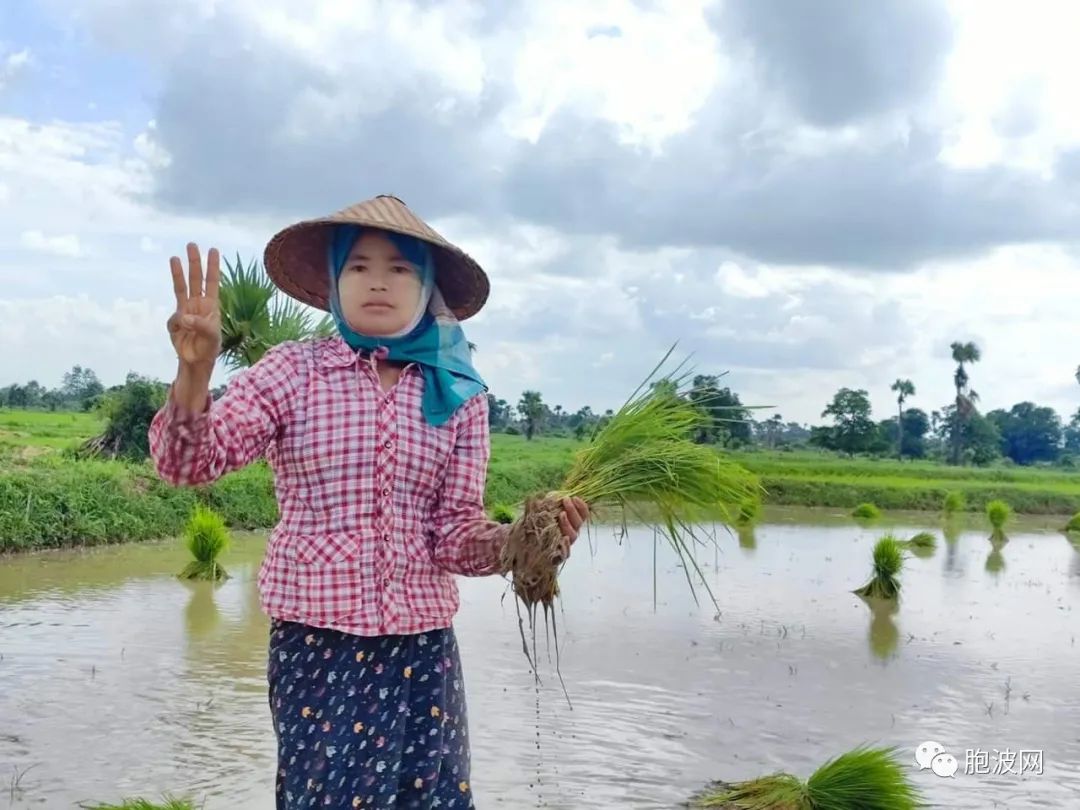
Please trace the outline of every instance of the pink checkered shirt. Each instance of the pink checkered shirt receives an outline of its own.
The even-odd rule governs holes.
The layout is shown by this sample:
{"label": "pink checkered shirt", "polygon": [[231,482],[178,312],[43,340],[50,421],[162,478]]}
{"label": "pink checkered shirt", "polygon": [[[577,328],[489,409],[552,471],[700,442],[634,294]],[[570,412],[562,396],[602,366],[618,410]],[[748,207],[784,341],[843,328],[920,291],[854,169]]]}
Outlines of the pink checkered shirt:
{"label": "pink checkered shirt", "polygon": [[183,411],[171,397],[153,419],[149,434],[152,457],[160,478],[174,485],[203,485],[264,455],[273,469],[280,516],[270,535],[258,578],[263,609],[272,617],[363,635],[422,632],[449,626],[460,604],[455,575],[482,576],[497,573],[497,558],[508,528],[487,518],[483,503],[489,453],[488,401],[484,392],[471,397],[442,427],[426,424],[420,411],[423,380],[418,367],[410,363],[390,392],[382,391],[373,358],[353,352],[339,337],[279,344],[230,382],[226,393],[197,414]]}

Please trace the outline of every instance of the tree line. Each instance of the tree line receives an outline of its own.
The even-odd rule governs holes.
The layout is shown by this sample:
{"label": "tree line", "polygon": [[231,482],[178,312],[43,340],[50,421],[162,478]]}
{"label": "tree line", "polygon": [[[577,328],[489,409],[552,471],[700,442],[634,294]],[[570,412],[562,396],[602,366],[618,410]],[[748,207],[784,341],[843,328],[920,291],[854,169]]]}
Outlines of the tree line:
{"label": "tree line", "polygon": [[[844,387],[837,391],[821,413],[830,423],[810,426],[784,419],[778,412],[760,420],[730,387],[721,387],[719,375],[698,374],[685,391],[676,392],[674,382],[663,379],[653,384],[696,403],[705,418],[694,440],[730,448],[794,449],[814,448],[852,455],[861,454],[915,459],[930,458],[954,464],[986,465],[1005,457],[1018,464],[1070,462],[1080,452],[1080,408],[1067,423],[1052,409],[1027,401],[983,414],[978,410],[979,396],[971,386],[969,369],[981,360],[981,350],[972,342],[951,343],[955,394],[951,402],[929,412],[917,407],[905,407],[918,393],[911,379],[897,379],[890,388],[896,395],[896,415],[875,422],[867,390]],[[93,370],[76,365],[64,376],[60,388],[48,390],[35,381],[0,388],[0,408],[99,411],[108,423],[104,433],[88,442],[82,450],[95,455],[145,457],[148,423],[165,398],[167,384],[133,373],[121,385],[104,388]],[[238,256],[234,264],[226,260],[220,291],[222,314],[222,358],[231,370],[251,366],[274,344],[333,333],[329,317],[318,319],[279,292],[256,261],[244,265]],[[491,431],[522,435],[531,440],[539,435],[588,437],[614,415],[610,409],[598,414],[586,405],[574,411],[546,404],[540,391],[527,390],[515,404],[489,392],[489,416]],[[210,393],[216,398],[224,392],[223,385]]]}

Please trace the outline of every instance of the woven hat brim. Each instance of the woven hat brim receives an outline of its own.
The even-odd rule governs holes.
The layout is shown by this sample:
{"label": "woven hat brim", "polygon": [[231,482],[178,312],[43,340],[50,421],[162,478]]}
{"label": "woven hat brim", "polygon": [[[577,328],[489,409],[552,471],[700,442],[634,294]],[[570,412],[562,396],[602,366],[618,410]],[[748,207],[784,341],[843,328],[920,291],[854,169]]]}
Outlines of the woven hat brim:
{"label": "woven hat brim", "polygon": [[268,243],[264,252],[264,263],[268,276],[286,294],[317,309],[329,311],[328,245],[333,229],[338,224],[352,224],[396,232],[426,241],[432,248],[437,284],[448,307],[459,321],[464,321],[479,312],[486,302],[490,292],[490,281],[477,261],[421,223],[392,223],[343,212],[342,213],[296,223],[278,232]]}

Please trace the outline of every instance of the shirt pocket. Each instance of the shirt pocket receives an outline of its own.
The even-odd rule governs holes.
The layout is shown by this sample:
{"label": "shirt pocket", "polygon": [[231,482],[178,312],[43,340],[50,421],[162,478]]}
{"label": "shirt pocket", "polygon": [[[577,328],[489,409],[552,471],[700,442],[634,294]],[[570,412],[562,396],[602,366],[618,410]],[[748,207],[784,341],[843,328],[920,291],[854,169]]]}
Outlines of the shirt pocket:
{"label": "shirt pocket", "polygon": [[321,624],[329,624],[353,617],[364,609],[365,599],[372,591],[371,579],[373,570],[372,539],[362,533],[318,533],[297,535],[292,541],[295,564],[299,610],[307,620]]}
{"label": "shirt pocket", "polygon": [[449,622],[459,608],[460,598],[454,575],[430,565],[413,563],[407,567],[404,576],[406,602],[411,613],[430,619]]}

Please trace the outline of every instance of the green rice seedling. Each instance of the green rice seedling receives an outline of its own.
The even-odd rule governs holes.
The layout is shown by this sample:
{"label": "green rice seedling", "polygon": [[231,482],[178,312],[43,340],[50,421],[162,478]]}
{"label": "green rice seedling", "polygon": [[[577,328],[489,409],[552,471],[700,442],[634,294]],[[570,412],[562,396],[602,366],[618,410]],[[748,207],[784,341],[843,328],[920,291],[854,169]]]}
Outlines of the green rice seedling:
{"label": "green rice seedling", "polygon": [[964,510],[966,506],[964,494],[960,491],[956,490],[952,490],[946,494],[943,503],[943,510],[946,515],[952,515],[960,512]]}
{"label": "green rice seedling", "polygon": [[1078,512],[1072,516],[1067,523],[1064,530],[1068,533],[1080,533],[1080,512]]}
{"label": "green rice seedling", "polygon": [[869,598],[886,599],[897,599],[900,592],[900,583],[897,577],[903,568],[903,546],[892,534],[886,534],[877,541],[873,550],[873,572],[870,581],[862,587],[853,591],[858,595]]}
{"label": "green rice seedling", "polygon": [[1008,503],[1000,499],[996,499],[989,502],[986,507],[986,513],[993,529],[992,539],[1002,539],[1005,537],[1004,528],[1006,524],[1012,516],[1012,510]]}
{"label": "green rice seedling", "polygon": [[511,507],[503,503],[498,503],[493,507],[491,515],[493,520],[502,524],[512,524],[515,518],[515,513]]}
{"label": "green rice seedling", "polygon": [[113,804],[105,803],[88,805],[84,804],[79,806],[84,810],[196,810],[195,805],[189,801],[170,798],[166,797],[162,802],[154,802],[140,798],[123,800],[120,804]]}
{"label": "green rice seedling", "polygon": [[744,498],[739,504],[736,515],[736,524],[741,527],[750,526],[754,524],[760,519],[762,512],[762,506],[760,498],[753,497]]}
{"label": "green rice seedling", "polygon": [[[563,498],[581,498],[593,513],[603,507],[621,510],[624,523],[628,511],[666,540],[679,557],[694,599],[698,599],[691,571],[717,603],[693,552],[693,544],[702,542],[694,526],[713,516],[730,525],[733,519],[727,506],[760,496],[756,478],[710,446],[693,440],[713,420],[700,399],[692,399],[689,390],[680,390],[692,374],[680,366],[650,387],[649,382],[672,353],[674,346],[615,414],[574,455],[568,472],[555,490],[527,497],[523,514],[514,521],[502,550],[500,571],[509,575],[517,603],[525,607],[535,639],[537,606],[542,606],[546,625],[559,590],[558,574],[566,555],[559,520]],[[525,651],[531,662],[522,619],[518,617]]]}
{"label": "green rice seedling", "polygon": [[[671,350],[626,402],[575,456],[568,473],[557,490],[527,498],[523,515],[515,521],[503,551],[502,570],[511,574],[514,593],[528,609],[541,604],[547,611],[558,594],[557,572],[564,560],[559,517],[562,499],[576,497],[590,505],[614,505],[628,512],[649,512],[644,522],[656,528],[676,551],[689,577],[693,569],[708,589],[708,585],[691,553],[691,542],[698,539],[692,525],[706,515],[726,512],[724,504],[740,503],[759,496],[754,477],[707,445],[694,442],[693,437],[710,419],[703,406],[678,390],[689,372],[648,388],[648,382],[671,354]],[[723,515],[730,524],[731,514]]]}
{"label": "green rice seedling", "polygon": [[895,748],[878,748],[860,746],[823,764],[804,782],[794,775],[782,772],[734,784],[715,783],[690,801],[692,808],[715,808],[719,810],[919,810],[927,806],[916,786],[909,780]]}
{"label": "green rice seedling", "polygon": [[875,504],[867,502],[858,505],[852,512],[852,516],[858,519],[865,520],[876,520],[882,517],[881,511]]}
{"label": "green rice seedling", "polygon": [[227,578],[228,574],[217,560],[229,545],[229,534],[222,517],[216,511],[197,503],[184,530],[184,543],[194,558],[178,576],[183,579],[221,580]]}
{"label": "green rice seedling", "polygon": [[916,534],[904,543],[904,546],[916,556],[923,557],[927,557],[932,555],[936,549],[937,545],[937,538],[933,533],[924,531]]}

